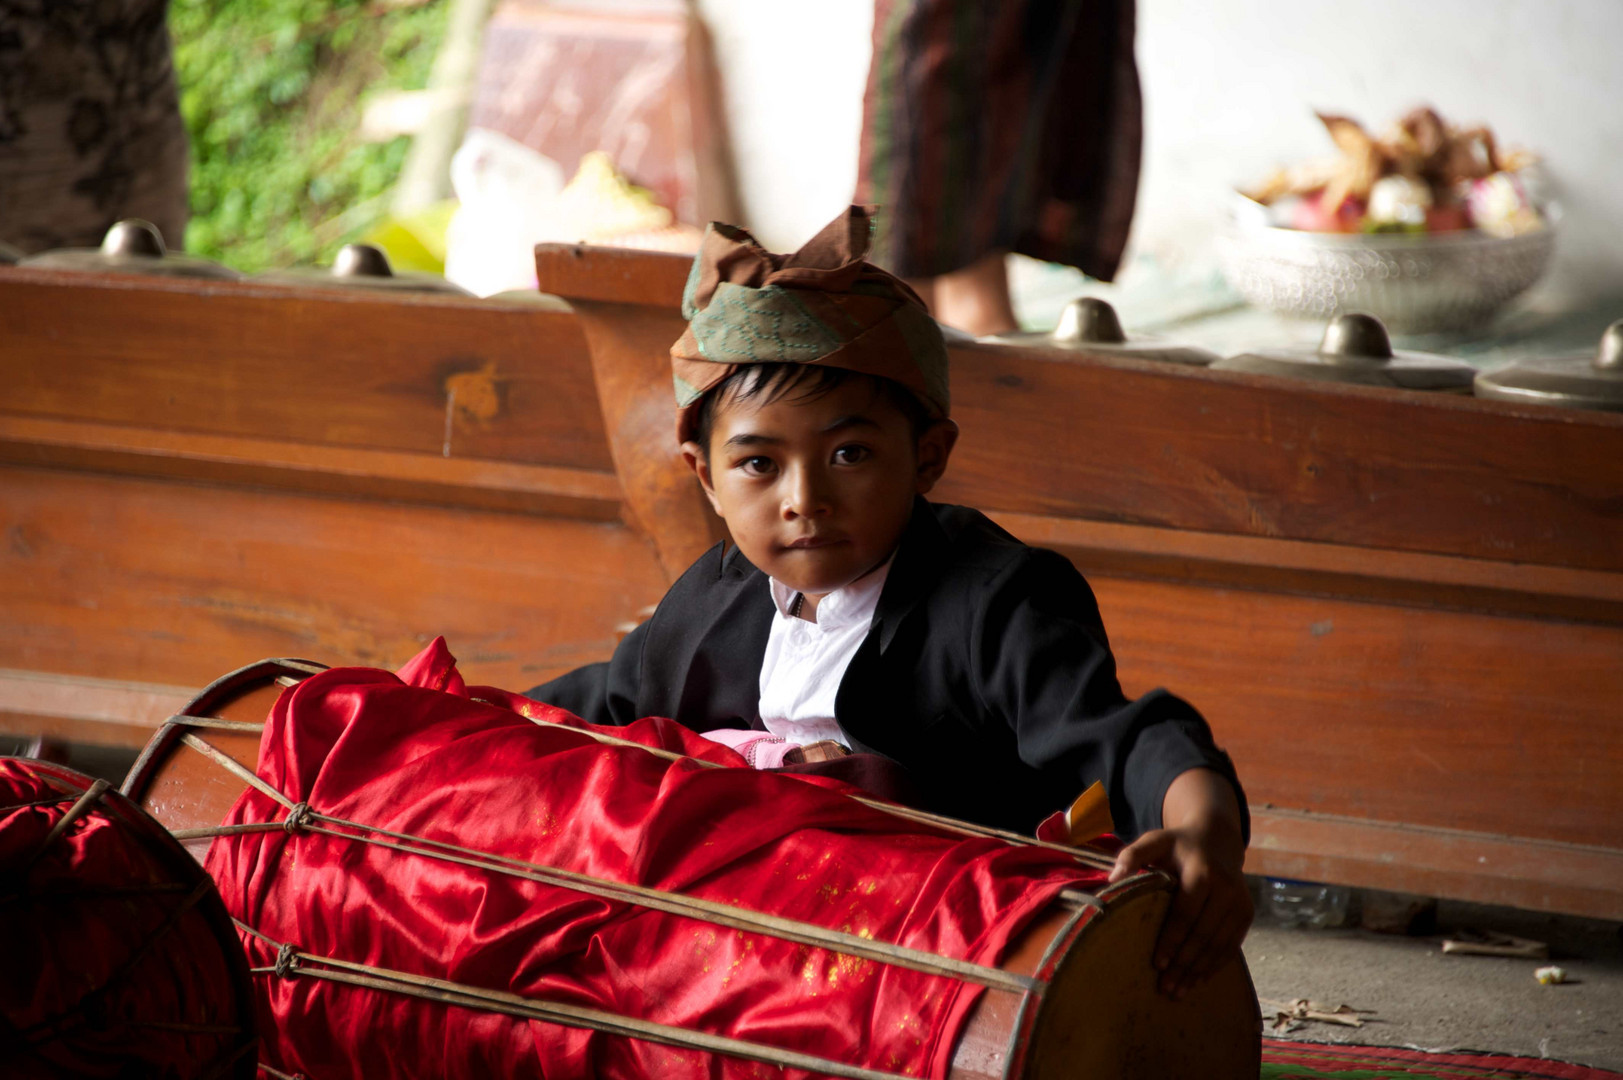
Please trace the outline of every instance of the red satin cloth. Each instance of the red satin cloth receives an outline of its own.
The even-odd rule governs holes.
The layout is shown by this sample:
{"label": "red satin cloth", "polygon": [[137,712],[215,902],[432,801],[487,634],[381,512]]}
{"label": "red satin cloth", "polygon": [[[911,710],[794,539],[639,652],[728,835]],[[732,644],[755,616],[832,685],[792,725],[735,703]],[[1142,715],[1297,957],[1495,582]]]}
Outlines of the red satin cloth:
{"label": "red satin cloth", "polygon": [[[86,776],[40,762],[0,757],[0,917],[9,925],[0,954],[0,1075],[10,1078],[107,1077],[200,1077],[209,1074],[247,1040],[242,1034],[175,1031],[177,1023],[235,1028],[247,1017],[226,957],[237,941],[205,919],[201,905],[191,907],[166,931],[163,926],[204,878],[193,860],[153,821],[113,791],[42,851],[45,838],[92,782]],[[171,891],[129,891],[167,885],[179,886]]]}
{"label": "red satin cloth", "polygon": [[[745,907],[953,957],[994,964],[1013,936],[1063,887],[1102,880],[1058,852],[940,834],[857,804],[837,781],[753,771],[732,751],[660,718],[604,731],[734,767],[716,770],[592,741],[569,714],[490,688],[466,688],[439,640],[399,674],[355,668],[326,671],[283,693],[268,721],[257,771],[288,797],[331,815],[497,854]],[[956,1033],[980,990],[962,983],[497,874],[321,835],[277,831],[219,838],[206,861],[233,913],[265,934],[307,952],[710,1032],[908,1075],[945,1075]],[[311,979],[258,976],[265,1062],[313,1077],[740,1077],[803,1075],[753,1063]],[[280,820],[286,812],[252,790],[235,805],[228,822]],[[275,958],[264,942],[244,938],[252,963],[263,967]]]}

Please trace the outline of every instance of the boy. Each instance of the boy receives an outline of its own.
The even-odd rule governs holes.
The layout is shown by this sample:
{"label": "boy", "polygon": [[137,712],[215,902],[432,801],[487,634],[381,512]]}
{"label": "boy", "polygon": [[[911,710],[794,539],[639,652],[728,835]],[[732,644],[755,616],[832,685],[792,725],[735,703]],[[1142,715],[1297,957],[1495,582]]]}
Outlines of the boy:
{"label": "boy", "polygon": [[788,257],[768,253],[740,229],[711,225],[683,295],[689,328],[672,349],[682,454],[734,541],[710,550],[674,584],[652,617],[625,638],[609,662],[585,667],[528,693],[600,725],[662,715],[742,750],[757,765],[829,758],[897,763],[926,809],[1026,832],[1097,780],[1105,783],[1118,833],[1134,841],[1120,853],[1112,878],[1155,864],[1170,870],[1182,886],[1155,949],[1162,991],[1177,997],[1233,955],[1250,923],[1251,907],[1241,874],[1247,818],[1234,770],[1194,708],[1161,689],[1132,702],[1122,695],[1094,597],[1074,567],[1058,554],[1025,546],[976,511],[923,500],[945,471],[958,431],[948,417],[947,358],[941,331],[906,284],[861,259],[869,238],[868,214],[856,206]]}

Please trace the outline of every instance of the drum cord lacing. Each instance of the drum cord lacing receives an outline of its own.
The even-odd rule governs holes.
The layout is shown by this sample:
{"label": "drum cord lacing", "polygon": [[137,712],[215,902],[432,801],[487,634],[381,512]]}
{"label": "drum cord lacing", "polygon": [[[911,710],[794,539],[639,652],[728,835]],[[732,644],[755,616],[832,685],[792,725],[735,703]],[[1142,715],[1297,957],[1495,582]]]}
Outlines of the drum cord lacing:
{"label": "drum cord lacing", "polygon": [[[984,826],[870,797],[846,793],[847,797],[864,806],[901,819],[928,825],[960,835],[988,837],[1023,846],[1029,846],[1062,853],[1093,869],[1109,871],[1115,866],[1115,859],[1107,854],[1087,848],[1052,842],[989,826]],[[727,765],[686,754],[536,717],[525,716],[531,723],[562,728],[587,737],[602,744],[636,749],[666,760],[689,762],[698,767],[710,769],[726,769]],[[264,724],[218,718],[175,715],[167,718],[167,724],[208,729],[226,730],[249,734],[261,734]],[[1096,901],[1087,892],[1072,889],[1065,892],[1062,897],[1073,902],[1096,905]],[[505,707],[473,697],[473,701],[499,708]]]}
{"label": "drum cord lacing", "polygon": [[1041,993],[1045,986],[1041,981],[985,965],[939,955],[739,907],[528,862],[320,813],[304,803],[297,803],[209,743],[189,733],[181,739],[290,812],[280,820],[174,831],[181,840],[260,832],[300,830],[468,866],[577,891],[611,901],[701,920],[732,929],[746,930],[931,975],[955,978],[1014,993]]}
{"label": "drum cord lacing", "polygon": [[[882,800],[847,793],[847,797],[860,804],[898,818],[931,825],[946,831],[964,835],[992,837],[1023,846],[1031,846],[1063,853],[1092,868],[1108,871],[1116,865],[1113,857],[1089,849],[1046,841],[993,827],[979,825]],[[690,755],[544,719],[526,716],[533,723],[559,727],[585,735],[602,744],[639,749],[660,758],[673,761],[687,761],[704,768],[724,769],[730,766]],[[472,698],[477,702],[499,708],[503,706],[477,698]],[[1080,900],[1087,893],[1067,897]]]}
{"label": "drum cord lacing", "polygon": [[[929,974],[959,979],[1020,995],[1019,1016],[1026,1016],[1043,995],[1047,980],[860,937],[751,910],[597,878],[326,815],[275,790],[252,771],[195,734],[186,731],[180,739],[288,811],[282,820],[174,831],[178,840],[275,831],[316,833],[550,884],[606,899],[748,931]],[[899,1075],[764,1045],[613,1014],[305,953],[233,919],[239,929],[277,950],[271,966],[251,968],[253,974],[284,978],[310,977],[680,1047],[858,1080],[903,1080]],[[1110,870],[1115,860],[1103,853],[1040,840],[856,795],[847,797],[886,814],[961,835],[993,837],[1014,844],[1053,849],[1095,869]],[[719,763],[535,717],[525,717],[533,723],[566,728],[602,744],[632,748],[672,761],[688,761],[701,768],[726,768]],[[1104,909],[1099,898],[1080,888],[1067,888],[1058,895],[1074,909],[1049,952],[1090,912]],[[264,725],[214,717],[170,716],[172,726],[263,733]],[[303,1074],[287,1074],[261,1064],[261,1071],[274,1080],[304,1080]],[[283,686],[297,685],[301,678],[279,678]],[[1048,975],[1048,956],[1038,970]]]}
{"label": "drum cord lacing", "polygon": [[19,869],[18,876],[25,876],[50,847],[80,818],[93,809],[111,787],[107,781],[98,778],[77,799],[61,818],[54,824],[38,847]]}
{"label": "drum cord lacing", "polygon": [[[601,1033],[738,1058],[852,1080],[917,1080],[902,1074],[867,1068],[773,1046],[701,1032],[584,1007],[558,1003],[304,952],[287,943],[279,942],[239,920],[233,919],[238,929],[277,951],[273,965],[249,968],[252,974],[289,978],[311,978],[414,997],[439,1003],[597,1031]],[[268,1076],[293,1080],[289,1075],[261,1065]]]}
{"label": "drum cord lacing", "polygon": [[274,1080],[308,1080],[305,1074],[298,1072],[288,1074],[268,1065],[261,1061],[257,1066],[259,1071]]}
{"label": "drum cord lacing", "polygon": [[[549,867],[328,815],[286,796],[245,766],[195,734],[186,731],[179,741],[215,762],[288,812],[279,820],[173,831],[179,840],[280,831],[326,835],[549,884],[609,900],[753,932],[932,975],[955,978],[1020,995],[1019,1014],[1026,1015],[1047,989],[1047,981],[729,905]],[[849,1064],[771,1046],[581,1007],[538,999],[307,953],[288,942],[279,942],[234,918],[237,928],[276,950],[272,965],[250,968],[250,973],[286,979],[308,977],[641,1040],[855,1080],[904,1080],[903,1075]],[[1103,904],[1091,894],[1072,889],[1059,895],[1076,906],[1067,928]],[[200,717],[195,727],[213,726]],[[273,1078],[288,1076],[268,1069]],[[879,809],[899,809],[880,802]]]}

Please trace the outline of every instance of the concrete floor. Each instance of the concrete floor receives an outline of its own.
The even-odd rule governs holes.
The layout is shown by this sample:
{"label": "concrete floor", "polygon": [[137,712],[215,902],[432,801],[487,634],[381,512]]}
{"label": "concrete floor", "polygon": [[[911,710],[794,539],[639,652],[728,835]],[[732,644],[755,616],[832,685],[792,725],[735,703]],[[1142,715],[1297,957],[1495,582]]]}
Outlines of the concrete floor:
{"label": "concrete floor", "polygon": [[[1354,929],[1315,930],[1283,928],[1259,919],[1244,947],[1260,999],[1280,1001],[1308,998],[1331,1009],[1342,1004],[1375,1011],[1360,1029],[1311,1022],[1282,1038],[1304,1041],[1354,1043],[1440,1050],[1469,1049],[1545,1058],[1623,1071],[1623,925],[1444,901],[1437,920],[1441,931],[1462,927],[1498,931],[1549,943],[1550,960],[1507,959],[1442,954],[1441,937],[1402,937]],[[1569,983],[1544,987],[1534,979],[1535,968],[1556,963],[1568,972]]]}

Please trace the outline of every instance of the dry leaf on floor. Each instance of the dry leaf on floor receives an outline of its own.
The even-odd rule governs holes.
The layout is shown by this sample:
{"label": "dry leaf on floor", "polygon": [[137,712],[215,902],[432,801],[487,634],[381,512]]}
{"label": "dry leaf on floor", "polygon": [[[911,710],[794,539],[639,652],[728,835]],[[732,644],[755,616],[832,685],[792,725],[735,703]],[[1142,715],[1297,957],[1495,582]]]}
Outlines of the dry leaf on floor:
{"label": "dry leaf on floor", "polygon": [[1273,1030],[1275,1034],[1284,1034],[1302,1027],[1307,1022],[1322,1022],[1358,1028],[1364,1025],[1363,1015],[1373,1015],[1374,1010],[1357,1009],[1345,1004],[1339,1005],[1332,1009],[1306,999],[1296,999],[1290,1002],[1259,1000],[1259,1005],[1265,1017],[1272,1017]]}
{"label": "dry leaf on floor", "polygon": [[1548,958],[1548,945],[1542,942],[1493,931],[1484,932],[1463,928],[1442,943],[1442,952],[1446,954],[1492,956],[1518,958],[1539,959]]}

